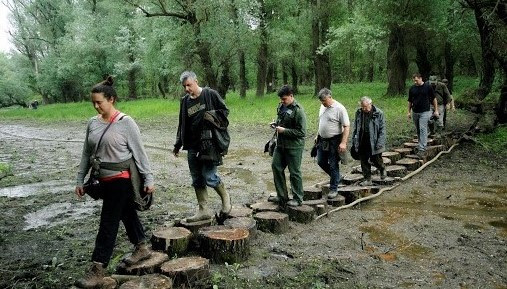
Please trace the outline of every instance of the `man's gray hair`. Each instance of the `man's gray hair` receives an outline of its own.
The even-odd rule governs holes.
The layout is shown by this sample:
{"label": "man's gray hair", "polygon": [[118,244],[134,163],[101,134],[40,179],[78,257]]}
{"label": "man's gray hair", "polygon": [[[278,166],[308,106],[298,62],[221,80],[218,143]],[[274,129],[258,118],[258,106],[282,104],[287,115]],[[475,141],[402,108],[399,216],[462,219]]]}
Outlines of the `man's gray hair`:
{"label": "man's gray hair", "polygon": [[195,72],[191,71],[184,71],[180,76],[180,83],[182,84],[188,79],[197,80],[197,76],[196,76]]}
{"label": "man's gray hair", "polygon": [[372,99],[371,98],[367,96],[363,96],[362,98],[361,96],[360,102],[363,103],[370,104],[372,103]]}
{"label": "man's gray hair", "polygon": [[319,91],[318,96],[319,100],[322,100],[326,98],[331,96],[331,91],[327,88],[323,88]]}

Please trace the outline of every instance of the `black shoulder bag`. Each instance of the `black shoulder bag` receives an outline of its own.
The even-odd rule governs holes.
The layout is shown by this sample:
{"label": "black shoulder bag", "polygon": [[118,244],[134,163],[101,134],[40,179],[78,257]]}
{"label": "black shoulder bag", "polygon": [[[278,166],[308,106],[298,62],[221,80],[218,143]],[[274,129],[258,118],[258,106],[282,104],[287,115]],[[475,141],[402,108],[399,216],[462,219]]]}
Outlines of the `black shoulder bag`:
{"label": "black shoulder bag", "polygon": [[[101,142],[103,137],[112,124],[114,122],[110,122],[105,129],[95,147],[94,151],[92,155],[92,161],[91,159],[92,166],[89,179],[85,182],[83,186],[84,192],[95,200],[101,199],[103,197],[100,182],[98,178],[99,174],[100,165],[101,161],[96,155],[99,146]],[[120,120],[124,117],[122,116]]]}

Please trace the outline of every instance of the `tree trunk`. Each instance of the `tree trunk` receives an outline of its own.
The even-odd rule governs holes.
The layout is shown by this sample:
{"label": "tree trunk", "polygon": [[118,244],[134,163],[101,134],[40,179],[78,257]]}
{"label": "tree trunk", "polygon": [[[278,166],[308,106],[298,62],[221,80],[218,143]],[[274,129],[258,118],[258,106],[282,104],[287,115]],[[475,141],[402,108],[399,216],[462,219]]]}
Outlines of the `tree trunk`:
{"label": "tree trunk", "polygon": [[316,95],[319,90],[325,87],[330,88],[331,84],[330,58],[328,51],[319,53],[318,50],[321,44],[325,42],[325,35],[329,27],[329,15],[324,11],[325,5],[316,0],[311,0],[313,12],[312,23],[312,47],[315,81],[314,91]]}
{"label": "tree trunk", "polygon": [[424,81],[428,80],[431,73],[431,63],[428,59],[428,49],[427,44],[426,37],[424,37],[418,41],[416,45],[416,58],[415,60],[418,67],[419,72],[422,76]]}
{"label": "tree trunk", "polygon": [[367,81],[369,82],[373,82],[374,80],[375,62],[375,52],[374,50],[370,50],[369,53],[369,59],[367,73]]}
{"label": "tree trunk", "polygon": [[268,69],[266,79],[266,92],[269,93],[273,92],[275,90],[274,88],[275,84],[274,69],[275,71],[274,64],[272,63],[270,63],[268,67]]}
{"label": "tree trunk", "polygon": [[503,84],[500,95],[499,101],[496,108],[496,121],[494,121],[498,124],[503,124],[507,123],[507,71],[504,71],[504,79]]}
{"label": "tree trunk", "polygon": [[387,74],[388,82],[387,95],[389,96],[402,95],[406,93],[405,91],[406,87],[405,82],[407,77],[408,65],[408,61],[406,52],[404,31],[399,27],[395,26],[390,28],[389,41],[387,55]]}
{"label": "tree trunk", "polygon": [[294,60],[292,60],[291,67],[291,77],[292,87],[295,94],[299,93],[298,92],[298,76],[296,66],[296,64]]}
{"label": "tree trunk", "polygon": [[228,59],[226,59],[224,63],[220,80],[220,83],[217,90],[220,95],[223,99],[226,99],[226,95],[227,91],[230,86],[231,82],[230,77],[230,63]]}
{"label": "tree trunk", "polygon": [[[137,99],[137,87],[136,82],[137,72],[137,68],[135,67],[131,67],[127,72],[128,98],[131,99]],[[131,53],[129,56],[129,60],[130,64],[133,64],[135,60],[134,56]]]}
{"label": "tree trunk", "polygon": [[445,63],[444,70],[444,75],[445,77],[448,81],[447,87],[450,93],[452,94],[453,89],[454,67],[456,61],[456,57],[453,55],[452,51],[452,47],[450,41],[446,41],[444,48],[444,59]]}
{"label": "tree trunk", "polygon": [[259,23],[260,39],[260,44],[257,59],[258,64],[257,65],[257,83],[256,96],[260,97],[264,95],[264,90],[266,83],[266,78],[268,66],[267,60],[268,58],[268,46],[267,42],[268,34],[267,36],[266,18],[265,5],[263,0],[258,0],[260,7]]}
{"label": "tree trunk", "polygon": [[246,92],[248,85],[246,74],[246,67],[245,54],[243,50],[239,50],[239,71],[240,97],[242,98],[246,98]]}
{"label": "tree trunk", "polygon": [[480,36],[481,42],[482,70],[479,86],[480,87],[476,90],[476,94],[479,100],[483,100],[491,91],[494,79],[495,73],[495,68],[494,64],[495,60],[492,50],[491,28],[484,18],[480,8],[476,6],[474,8],[474,12]]}

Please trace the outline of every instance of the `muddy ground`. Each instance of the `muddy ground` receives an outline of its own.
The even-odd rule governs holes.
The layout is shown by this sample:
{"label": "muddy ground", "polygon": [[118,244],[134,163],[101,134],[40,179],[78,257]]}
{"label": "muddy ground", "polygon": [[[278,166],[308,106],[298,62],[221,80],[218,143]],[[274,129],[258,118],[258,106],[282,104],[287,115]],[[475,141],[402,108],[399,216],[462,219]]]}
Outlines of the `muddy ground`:
{"label": "muddy ground", "polygon": [[[226,288],[507,288],[507,154],[497,155],[487,152],[481,145],[466,143],[460,145],[419,174],[378,198],[306,225],[291,223],[291,231],[280,236],[260,232],[252,244],[250,257],[245,263],[230,265],[213,265],[209,284]],[[0,125],[0,161],[12,165],[12,175],[0,179],[0,288],[67,288],[88,267],[98,223],[100,203],[87,198],[80,200],[73,194],[74,179],[81,152],[86,122],[50,124],[4,121]],[[140,213],[148,233],[158,227],[191,214],[196,205],[184,154],[179,158],[174,158],[167,149],[172,148],[175,132],[175,120],[139,123],[157,182],[156,202],[150,211]],[[267,128],[231,126],[232,141],[230,152],[219,171],[237,206],[265,199],[274,189],[270,167],[270,158],[262,153],[264,142],[271,136]],[[308,186],[327,179],[307,151],[303,160],[304,183]],[[109,271],[113,271],[122,256],[131,249],[121,228]],[[214,209],[219,210],[219,197],[210,193]],[[341,167],[343,173],[349,172],[356,162]],[[313,135],[306,140],[309,147]]]}

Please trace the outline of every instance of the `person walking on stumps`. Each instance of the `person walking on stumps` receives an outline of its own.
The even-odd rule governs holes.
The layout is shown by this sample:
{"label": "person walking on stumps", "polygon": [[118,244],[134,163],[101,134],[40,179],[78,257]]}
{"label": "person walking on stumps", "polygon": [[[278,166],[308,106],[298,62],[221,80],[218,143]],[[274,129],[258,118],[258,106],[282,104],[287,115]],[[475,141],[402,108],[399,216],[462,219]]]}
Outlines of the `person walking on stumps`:
{"label": "person walking on stumps", "polygon": [[113,79],[109,76],[106,80],[94,86],[91,91],[91,101],[98,114],[88,121],[87,130],[77,177],[76,194],[81,198],[85,193],[83,182],[84,178],[90,168],[92,168],[90,175],[97,177],[100,183],[99,191],[103,199],[99,227],[92,256],[92,264],[85,277],[76,281],[75,285],[82,288],[101,288],[106,267],[112,255],[115,244],[120,221],[123,223],[129,240],[136,247],[132,255],[123,260],[128,266],[151,257],[151,251],[142,225],[136,211],[136,201],[134,186],[141,187],[140,179],[144,179],[144,192],[151,195],[154,191],[154,179],[144,147],[141,140],[139,128],[133,119],[115,108],[115,104],[118,97],[113,87]]}
{"label": "person walking on stumps", "polygon": [[385,150],[386,138],[385,120],[384,113],[378,108],[372,104],[372,99],[364,95],[360,100],[360,108],[355,112],[354,128],[352,136],[352,149],[359,153],[362,172],[365,180],[360,183],[361,186],[372,186],[371,175],[371,166],[370,162],[379,170],[381,179],[385,179],[386,175],[385,164],[383,163],[382,154]]}
{"label": "person walking on stumps", "polygon": [[[303,107],[295,100],[292,88],[285,84],[278,92],[280,100],[277,110],[277,119],[273,126],[278,134],[276,147],[273,154],[272,165],[272,169],[277,196],[269,198],[269,201],[278,203],[280,207],[285,208],[286,205],[291,206],[301,206],[303,199],[303,188],[301,168],[302,156],[305,141],[304,140],[306,133],[306,116]],[[289,200],[285,174],[285,170],[288,166],[290,177],[291,191],[293,199]]]}
{"label": "person walking on stumps", "polygon": [[339,167],[340,155],[344,155],[346,151],[348,138],[350,130],[350,123],[347,111],[343,105],[332,98],[331,91],[326,88],[319,90],[318,97],[321,103],[319,114],[319,120],[318,135],[315,140],[317,143],[317,160],[318,164],[330,177],[330,191],[327,198],[331,199],[336,198],[338,194],[337,189],[341,177]]}
{"label": "person walking on stumps", "polygon": [[428,124],[431,115],[430,106],[432,103],[434,110],[434,116],[439,117],[437,98],[436,100],[435,94],[431,86],[428,82],[423,82],[421,74],[415,72],[412,77],[414,84],[409,90],[408,103],[408,111],[407,115],[408,119],[412,119],[415,125],[418,139],[417,156],[422,159],[424,158],[428,139]]}
{"label": "person walking on stumps", "polygon": [[195,73],[191,71],[184,71],[179,78],[186,94],[181,100],[178,126],[176,140],[173,151],[174,156],[178,158],[181,147],[187,151],[187,159],[192,181],[198,203],[198,210],[196,214],[186,219],[187,222],[195,222],[213,218],[213,213],[208,207],[208,199],[207,186],[211,187],[218,193],[222,202],[221,215],[225,216],[230,213],[232,207],[230,196],[217,173],[217,166],[222,164],[222,158],[227,152],[229,141],[227,130],[229,110],[218,92],[208,87],[200,87]]}
{"label": "person walking on stumps", "polygon": [[441,134],[444,128],[444,117],[446,113],[446,108],[447,104],[451,102],[452,97],[446,85],[442,82],[440,82],[436,76],[430,76],[429,80],[432,87],[435,93],[435,96],[437,100],[438,106],[438,113],[439,113],[438,117],[433,120],[430,120],[430,129],[432,134],[436,134],[438,136]]}

